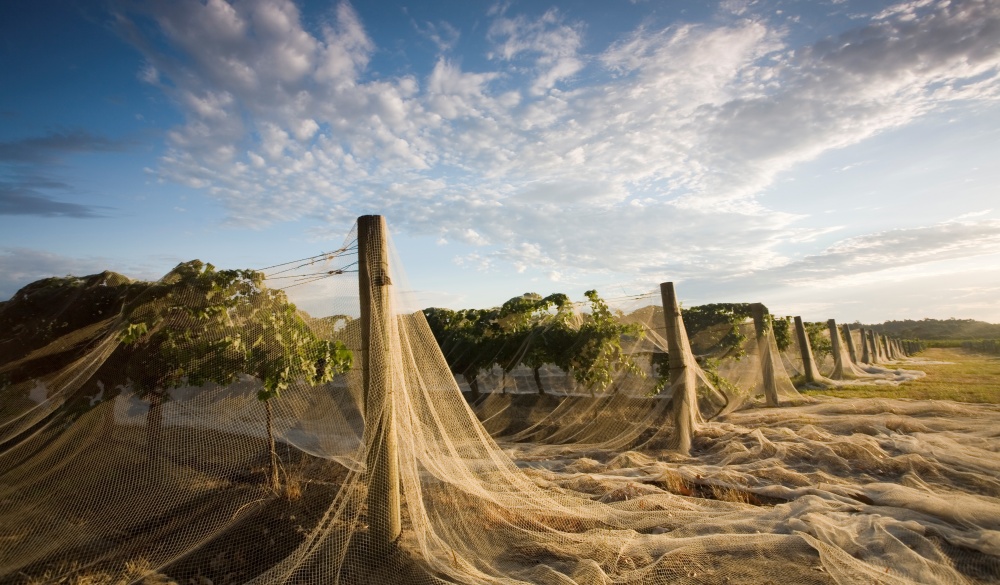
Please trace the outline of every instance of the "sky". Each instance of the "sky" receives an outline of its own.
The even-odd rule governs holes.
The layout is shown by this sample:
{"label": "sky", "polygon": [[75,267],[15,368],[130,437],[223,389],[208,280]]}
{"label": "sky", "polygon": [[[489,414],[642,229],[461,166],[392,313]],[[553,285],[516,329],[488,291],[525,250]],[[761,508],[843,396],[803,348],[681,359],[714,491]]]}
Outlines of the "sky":
{"label": "sky", "polygon": [[[577,300],[590,288],[612,298],[644,293],[672,280],[683,303],[764,302],[775,313],[848,322],[953,317],[1000,321],[1000,2],[981,0],[854,1],[850,0],[740,0],[673,2],[646,0],[509,1],[439,0],[404,1],[178,0],[170,2],[26,0],[0,3],[0,300],[38,278],[114,270],[135,278],[156,279],[180,262],[196,258],[227,268],[259,268],[340,248],[357,215],[385,215],[413,302],[419,306],[486,307],[525,292],[564,292]],[[327,314],[329,289],[322,283],[295,291],[292,299],[312,314]]]}

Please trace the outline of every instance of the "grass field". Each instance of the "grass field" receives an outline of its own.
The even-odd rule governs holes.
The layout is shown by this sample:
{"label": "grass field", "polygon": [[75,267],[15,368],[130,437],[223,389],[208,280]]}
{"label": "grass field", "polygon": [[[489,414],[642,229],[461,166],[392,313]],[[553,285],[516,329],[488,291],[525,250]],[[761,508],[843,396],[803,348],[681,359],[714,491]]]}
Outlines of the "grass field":
{"label": "grass field", "polygon": [[860,385],[821,390],[809,390],[804,393],[815,395],[826,395],[847,398],[872,397],[949,400],[978,403],[1000,403],[1000,357],[976,353],[960,348],[929,348],[914,357],[935,361],[952,363],[934,365],[904,364],[899,367],[906,369],[915,369],[927,372],[925,377],[896,386],[886,385]]}

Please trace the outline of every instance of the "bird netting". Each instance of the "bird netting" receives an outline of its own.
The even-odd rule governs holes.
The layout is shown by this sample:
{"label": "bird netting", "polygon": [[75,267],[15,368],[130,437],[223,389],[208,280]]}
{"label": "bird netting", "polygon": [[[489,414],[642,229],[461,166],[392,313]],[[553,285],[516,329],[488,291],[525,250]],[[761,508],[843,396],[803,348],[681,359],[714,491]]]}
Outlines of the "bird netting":
{"label": "bird netting", "polygon": [[[463,393],[423,314],[408,301],[399,265],[378,252],[385,237],[380,222],[365,218],[337,252],[267,271],[224,271],[198,262],[184,263],[157,283],[132,282],[112,274],[35,282],[0,307],[0,321],[10,333],[0,344],[0,581],[15,583],[579,583],[994,583],[1000,581],[1000,410],[996,406],[927,401],[804,399],[792,387],[773,335],[758,336],[752,322],[739,322],[741,357],[705,357],[732,328],[669,339],[685,326],[677,309],[646,310],[651,316],[620,338],[619,368],[607,379],[543,364],[524,373],[483,374],[478,401]],[[298,312],[281,289],[315,279],[328,286],[329,316],[315,317]],[[761,372],[768,363],[778,382],[769,408]],[[549,392],[542,397],[510,389],[534,384],[536,372]],[[675,440],[684,424],[692,424],[687,450]]]}

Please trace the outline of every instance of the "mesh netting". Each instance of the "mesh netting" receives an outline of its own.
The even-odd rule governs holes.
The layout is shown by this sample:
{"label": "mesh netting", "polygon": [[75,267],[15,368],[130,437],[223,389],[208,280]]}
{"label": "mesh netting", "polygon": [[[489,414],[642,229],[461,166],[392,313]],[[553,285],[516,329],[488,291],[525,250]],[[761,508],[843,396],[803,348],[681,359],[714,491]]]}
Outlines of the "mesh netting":
{"label": "mesh netting", "polygon": [[[751,320],[736,324],[745,340],[720,350],[721,331],[699,331],[689,342],[675,302],[660,310],[620,308],[643,332],[621,341],[621,355],[635,360],[599,386],[552,364],[482,374],[478,400],[460,387],[423,314],[410,305],[398,265],[379,253],[386,234],[369,217],[336,253],[270,272],[267,280],[187,262],[157,283],[135,283],[105,274],[71,281],[55,279],[27,287],[0,308],[4,325],[22,319],[16,342],[2,341],[0,421],[0,581],[29,583],[817,583],[994,583],[1000,581],[1000,408],[930,401],[802,399],[786,374],[797,348],[780,351],[768,327],[761,337]],[[279,289],[321,278],[330,302],[329,316],[317,318],[295,311]],[[678,441],[678,425],[691,425],[686,450]],[[597,318],[580,311],[575,328]],[[764,370],[769,370],[775,387],[765,389]]]}

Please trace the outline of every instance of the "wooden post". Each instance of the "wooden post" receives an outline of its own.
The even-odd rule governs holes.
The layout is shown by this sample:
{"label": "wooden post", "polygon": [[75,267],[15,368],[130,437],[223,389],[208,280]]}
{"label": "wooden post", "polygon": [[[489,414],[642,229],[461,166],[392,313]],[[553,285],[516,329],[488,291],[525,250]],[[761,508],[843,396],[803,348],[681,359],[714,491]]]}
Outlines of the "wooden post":
{"label": "wooden post", "polygon": [[696,393],[697,377],[695,369],[696,365],[691,362],[691,354],[689,342],[672,281],[660,284],[664,314],[666,337],[668,345],[668,358],[671,388],[673,392],[671,417],[674,427],[674,431],[668,446],[672,449],[686,455],[690,454],[693,435],[701,418],[698,410]]}
{"label": "wooden post", "polygon": [[376,550],[384,553],[401,535],[399,466],[392,395],[393,383],[390,336],[393,329],[389,290],[390,284],[385,221],[383,216],[369,215],[358,218],[359,283],[362,337],[362,368],[363,372],[366,448],[366,468],[368,485],[367,506],[370,539]]}
{"label": "wooden post", "polygon": [[867,340],[870,348],[871,364],[877,364],[882,362],[879,358],[879,353],[876,341],[876,337],[874,331],[869,329],[867,332]]}
{"label": "wooden post", "polygon": [[848,348],[850,360],[854,364],[859,364],[857,349],[853,339],[852,333],[848,324],[843,324],[841,327]]}
{"label": "wooden post", "polygon": [[831,318],[827,321],[831,339],[831,349],[834,361],[834,370],[832,376],[833,379],[841,380],[845,378],[845,372],[839,332],[835,320]]}
{"label": "wooden post", "polygon": [[802,320],[799,315],[794,318],[798,343],[803,364],[805,382],[809,384],[817,384],[821,376],[820,376],[813,357],[810,343]]}
{"label": "wooden post", "polygon": [[767,406],[775,407],[779,405],[777,393],[777,384],[775,378],[774,358],[770,346],[771,325],[766,307],[761,303],[755,303],[750,306],[754,324],[759,358],[761,366],[762,384]]}
{"label": "wooden post", "polygon": [[873,363],[869,344],[868,339],[867,332],[864,328],[860,328],[860,334],[863,352],[862,355],[862,362],[869,365]]}

